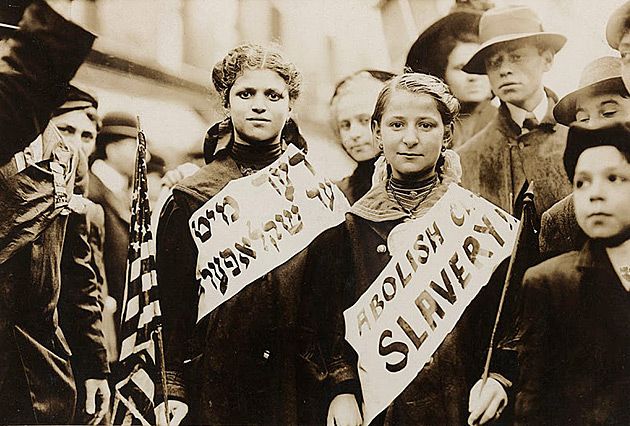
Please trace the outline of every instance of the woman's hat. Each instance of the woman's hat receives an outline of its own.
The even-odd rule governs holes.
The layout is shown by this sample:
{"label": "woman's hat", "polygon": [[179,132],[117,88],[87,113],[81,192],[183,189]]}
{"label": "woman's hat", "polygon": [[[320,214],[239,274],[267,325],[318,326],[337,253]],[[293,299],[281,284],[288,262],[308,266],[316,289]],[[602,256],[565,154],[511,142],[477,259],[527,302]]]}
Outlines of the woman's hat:
{"label": "woman's hat", "polygon": [[569,126],[576,118],[576,102],[581,96],[585,96],[609,93],[623,95],[629,95],[621,77],[621,60],[618,58],[607,56],[596,59],[588,64],[582,72],[578,89],[564,96],[555,106],[553,110],[553,114],[556,121],[564,125]]}
{"label": "woman's hat", "polygon": [[479,24],[479,37],[482,44],[467,64],[463,67],[463,71],[474,74],[486,74],[484,59],[492,46],[514,40],[532,40],[545,46],[557,53],[566,43],[566,37],[558,33],[548,32],[543,31],[542,22],[533,10],[525,6],[506,6],[488,10],[481,16]]}
{"label": "woman's hat", "polygon": [[440,40],[448,35],[460,33],[471,33],[476,35],[478,32],[480,19],[482,15],[482,11],[469,9],[465,11],[457,11],[449,14],[443,17],[434,23],[421,33],[409,50],[406,61],[405,67],[411,68],[414,72],[427,72],[431,67],[431,61],[435,54],[435,47]]}
{"label": "woman's hat", "polygon": [[95,96],[73,85],[68,85],[68,86],[64,103],[54,112],[54,115],[60,115],[74,110],[91,108],[98,109],[98,102]]}
{"label": "woman's hat", "polygon": [[606,31],[606,36],[608,43],[612,48],[617,50],[622,37],[630,28],[630,1],[616,9],[610,17],[607,24]]}
{"label": "woman's hat", "polygon": [[630,152],[630,123],[616,122],[612,122],[610,125],[593,129],[584,127],[579,125],[572,125],[569,130],[567,138],[567,142],[563,157],[563,161],[567,175],[570,181],[573,181],[575,172],[576,165],[580,155],[587,149],[600,146],[614,146],[622,152],[626,154]]}

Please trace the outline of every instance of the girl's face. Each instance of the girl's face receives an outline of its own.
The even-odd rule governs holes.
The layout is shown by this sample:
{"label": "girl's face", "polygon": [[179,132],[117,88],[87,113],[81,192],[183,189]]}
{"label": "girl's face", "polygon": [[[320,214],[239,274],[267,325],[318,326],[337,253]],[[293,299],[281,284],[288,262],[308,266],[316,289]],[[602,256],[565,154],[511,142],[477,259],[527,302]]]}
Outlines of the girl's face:
{"label": "girl's face", "polygon": [[372,79],[353,83],[352,90],[339,95],[334,108],[336,124],[339,130],[340,139],[345,150],[355,161],[359,162],[371,159],[378,155],[378,151],[375,146],[372,140],[372,134],[370,125],[371,117],[377,97],[383,85],[380,81]]}
{"label": "girl's face", "polygon": [[612,146],[599,146],[587,149],[581,154],[576,165],[573,196],[577,221],[586,234],[592,238],[608,238],[620,235],[630,230],[630,164],[618,149]]}
{"label": "girl's face", "polygon": [[288,89],[284,79],[275,71],[267,69],[246,69],[240,77],[236,79],[229,93],[229,109],[232,122],[238,136],[242,136],[249,142],[258,142],[276,139],[280,137],[282,128],[289,116],[290,109]]}
{"label": "girl's face", "polygon": [[449,86],[454,96],[464,103],[466,102],[479,103],[491,97],[490,85],[486,75],[467,74],[462,69],[476,51],[479,45],[475,43],[468,43],[458,42],[448,57],[448,61],[444,79]]}
{"label": "girl's face", "polygon": [[435,100],[428,94],[414,94],[404,90],[394,90],[384,110],[381,122],[375,124],[374,131],[377,142],[382,144],[384,155],[392,170],[393,177],[400,179],[412,179],[427,176],[435,173],[435,168],[444,140],[445,128]]}

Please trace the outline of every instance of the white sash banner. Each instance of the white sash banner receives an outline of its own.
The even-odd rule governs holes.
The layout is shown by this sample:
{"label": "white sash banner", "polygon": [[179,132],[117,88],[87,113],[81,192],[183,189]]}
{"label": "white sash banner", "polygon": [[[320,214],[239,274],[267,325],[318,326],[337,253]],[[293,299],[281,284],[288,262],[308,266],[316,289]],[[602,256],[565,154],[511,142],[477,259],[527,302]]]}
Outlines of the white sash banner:
{"label": "white sash banner", "polygon": [[193,214],[189,222],[190,230],[198,250],[197,277],[201,282],[198,316],[198,321],[254,281],[287,261],[302,250],[322,232],[343,222],[350,205],[339,188],[317,172],[301,150],[290,144],[283,155],[271,165],[253,174],[230,182],[218,193]]}
{"label": "white sash banner", "polygon": [[387,241],[392,259],[377,278],[353,306],[345,311],[346,338],[358,354],[358,369],[364,401],[364,424],[368,424],[391,403],[412,382],[457,323],[465,309],[489,280],[496,267],[510,255],[515,242],[519,221],[493,204],[452,183],[447,192],[426,215],[419,219],[402,223],[392,230]]}

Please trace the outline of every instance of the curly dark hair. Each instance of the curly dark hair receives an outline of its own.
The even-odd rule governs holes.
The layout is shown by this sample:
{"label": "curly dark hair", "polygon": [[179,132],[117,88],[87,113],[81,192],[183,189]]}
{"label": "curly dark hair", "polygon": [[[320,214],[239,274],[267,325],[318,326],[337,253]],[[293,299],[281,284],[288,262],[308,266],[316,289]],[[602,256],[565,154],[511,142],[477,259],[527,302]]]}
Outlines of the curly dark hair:
{"label": "curly dark hair", "polygon": [[212,81],[215,88],[222,98],[224,107],[229,109],[229,92],[234,83],[246,69],[268,69],[274,71],[284,79],[288,88],[290,102],[296,101],[300,93],[302,80],[302,74],[293,63],[286,59],[278,47],[274,45],[266,46],[251,43],[237,46],[228,52],[226,56],[214,66],[212,73]]}

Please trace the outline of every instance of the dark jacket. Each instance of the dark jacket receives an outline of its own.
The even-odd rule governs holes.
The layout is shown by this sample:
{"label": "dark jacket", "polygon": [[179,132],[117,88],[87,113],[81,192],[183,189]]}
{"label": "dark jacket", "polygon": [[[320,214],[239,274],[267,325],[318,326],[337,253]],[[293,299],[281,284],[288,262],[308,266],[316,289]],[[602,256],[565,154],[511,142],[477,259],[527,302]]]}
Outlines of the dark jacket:
{"label": "dark jacket", "polygon": [[193,213],[231,181],[243,177],[242,172],[230,155],[230,144],[207,157],[210,163],[174,187],[173,196],[163,208],[157,231],[157,270],[164,326],[167,378],[171,397],[187,401],[191,410],[186,422],[198,424],[297,424],[309,423],[298,417],[300,391],[297,389],[299,369],[297,318],[306,249],[299,253],[287,262],[247,286],[196,324],[199,283],[195,276],[197,251],[191,236],[188,221]]}
{"label": "dark jacket", "polygon": [[579,226],[576,220],[573,200],[573,196],[569,195],[556,203],[542,215],[539,241],[540,253],[544,259],[550,258],[560,254],[579,249],[585,242],[587,237]]}
{"label": "dark jacket", "polygon": [[512,119],[506,104],[502,103],[496,116],[489,125],[458,149],[463,169],[462,186],[480,195],[508,212],[519,216],[519,195],[524,193],[524,182],[534,183],[534,199],[538,225],[543,212],[571,192],[571,186],[565,173],[562,160],[567,134],[567,129],[557,124],[553,118],[552,111],[558,97],[547,89],[548,105],[548,112],[538,127],[527,133],[521,135],[521,129]]}
{"label": "dark jacket", "polygon": [[630,298],[615,272],[603,247],[589,239],[580,252],[574,251],[548,260],[529,270],[524,278],[523,309],[520,326],[520,347],[519,351],[520,383],[516,403],[517,425],[630,425],[630,336]]}
{"label": "dark jacket", "polygon": [[131,215],[131,196],[129,192],[115,193],[98,177],[90,172],[88,198],[102,207],[105,215],[104,245],[103,245],[105,273],[109,294],[115,299],[117,307],[115,315],[116,325],[120,324],[120,316],[123,304],[123,298],[125,282],[129,241],[129,230]]}
{"label": "dark jacket", "polygon": [[454,149],[462,145],[482,130],[496,117],[498,109],[489,99],[478,104],[469,112],[460,111],[459,119],[455,121],[455,126],[452,147]]}
{"label": "dark jacket", "polygon": [[[406,218],[406,213],[386,194],[385,183],[376,186],[354,205],[343,224],[325,232],[309,248],[319,258],[312,266],[309,262],[306,278],[314,281],[304,286],[317,292],[309,303],[316,319],[311,321],[314,328],[320,327],[321,351],[326,359],[326,370],[333,396],[342,393],[353,392],[360,395],[356,365],[356,354],[343,339],[345,334],[342,312],[356,301],[374,281],[392,257],[387,250],[387,238],[392,229]],[[384,422],[391,425],[417,424],[426,425],[465,425],[468,417],[468,397],[470,389],[480,379],[501,289],[501,280],[493,279],[476,297],[419,375],[373,423]],[[423,212],[428,211],[445,193],[447,185],[441,183],[423,203]],[[325,276],[311,277],[310,269],[325,271]],[[498,370],[507,375],[507,364],[495,357],[495,362],[505,364]]]}
{"label": "dark jacket", "polygon": [[371,187],[372,183],[372,178],[374,171],[374,165],[378,156],[376,158],[364,161],[358,163],[352,174],[337,182],[338,187],[345,195],[351,205],[352,205],[367,193]]}
{"label": "dark jacket", "polygon": [[[66,85],[89,51],[94,36],[63,19],[44,3],[37,1],[27,8],[15,36],[0,42],[0,140],[2,211],[2,223],[11,222],[12,237],[2,236],[4,242],[0,250],[3,260],[0,265],[0,388],[0,423],[71,423],[75,402],[75,386],[69,360],[70,351],[57,322],[57,305],[60,289],[60,263],[67,216],[61,214],[72,191],[76,166],[76,153],[63,144],[60,133],[43,129],[53,108],[63,101]],[[51,148],[50,156],[20,171],[13,155],[30,144],[39,133],[43,133],[44,147]],[[53,169],[60,171],[55,190]]]}

